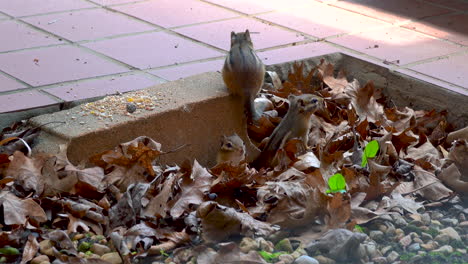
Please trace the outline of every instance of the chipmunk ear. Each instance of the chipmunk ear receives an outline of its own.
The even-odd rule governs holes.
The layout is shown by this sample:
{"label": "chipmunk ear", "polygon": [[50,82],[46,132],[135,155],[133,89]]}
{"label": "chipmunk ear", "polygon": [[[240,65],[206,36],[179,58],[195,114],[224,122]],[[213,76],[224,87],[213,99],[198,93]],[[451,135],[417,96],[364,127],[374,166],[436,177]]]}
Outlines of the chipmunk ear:
{"label": "chipmunk ear", "polygon": [[251,42],[251,40],[250,33],[248,29],[246,29],[245,34],[244,33],[246,40],[247,40]]}

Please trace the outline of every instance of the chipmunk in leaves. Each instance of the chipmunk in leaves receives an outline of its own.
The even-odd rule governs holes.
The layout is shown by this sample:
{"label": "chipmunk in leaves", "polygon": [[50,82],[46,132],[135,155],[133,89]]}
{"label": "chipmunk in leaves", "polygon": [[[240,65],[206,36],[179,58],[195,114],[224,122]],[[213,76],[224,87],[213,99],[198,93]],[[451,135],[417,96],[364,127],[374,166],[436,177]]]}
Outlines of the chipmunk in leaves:
{"label": "chipmunk in leaves", "polygon": [[232,165],[237,165],[244,161],[246,157],[246,151],[245,144],[241,138],[236,134],[229,136],[222,136],[221,143],[221,147],[217,155],[217,164],[224,163],[229,163]]}
{"label": "chipmunk in leaves", "polygon": [[254,100],[261,88],[264,81],[265,69],[264,65],[254,50],[252,41],[250,35],[249,30],[244,31],[246,32],[240,33],[231,32],[231,47],[229,52],[227,55],[222,72],[223,79],[230,93],[241,97],[247,117],[249,123],[257,121],[262,116],[255,110]]}
{"label": "chipmunk in leaves", "polygon": [[289,101],[289,107],[288,111],[278,126],[275,128],[260,155],[254,162],[254,167],[259,168],[269,166],[273,161],[278,150],[283,147],[288,140],[295,138],[300,138],[304,145],[304,149],[307,149],[308,140],[308,136],[311,126],[311,116],[315,111],[321,107],[323,103],[323,99],[317,96],[309,94],[305,94],[298,96],[291,95],[288,97]]}

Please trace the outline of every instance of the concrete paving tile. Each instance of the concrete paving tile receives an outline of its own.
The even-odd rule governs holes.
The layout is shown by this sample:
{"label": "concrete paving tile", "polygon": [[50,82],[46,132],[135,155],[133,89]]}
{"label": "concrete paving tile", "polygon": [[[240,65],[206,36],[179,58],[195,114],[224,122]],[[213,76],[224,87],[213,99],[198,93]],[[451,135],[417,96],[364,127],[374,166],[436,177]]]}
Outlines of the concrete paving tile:
{"label": "concrete paving tile", "polygon": [[2,37],[2,41],[0,41],[0,52],[42,46],[54,44],[58,44],[63,43],[53,36],[47,34],[13,20],[8,20],[4,21],[0,21],[0,30]]}
{"label": "concrete paving tile", "polygon": [[388,24],[358,14],[335,7],[326,6],[318,3],[311,2],[307,5],[301,6],[302,7],[287,10],[283,10],[271,13],[256,16],[262,19],[311,35],[315,37],[320,38],[351,32],[362,32],[374,28],[386,26]]}
{"label": "concrete paving tile", "polygon": [[259,0],[255,1],[247,0],[206,0],[206,1],[219,5],[247,14],[253,14],[257,13],[271,11],[275,9],[271,7],[271,3],[269,4],[268,5],[267,1]]}
{"label": "concrete paving tile", "polygon": [[139,3],[112,7],[114,9],[163,27],[173,27],[222,19],[239,16],[237,14],[222,8],[195,0],[152,0]]}
{"label": "concrete paving tile", "polygon": [[26,87],[26,86],[9,77],[5,75],[0,73],[0,92],[2,92],[16,90],[22,89]]}
{"label": "concrete paving tile", "polygon": [[462,49],[460,46],[435,39],[401,28],[389,28],[385,29],[367,32],[355,35],[349,35],[329,40],[332,42],[364,53],[376,57],[399,64],[405,64],[452,53]]}
{"label": "concrete paving tile", "polygon": [[210,61],[204,62],[200,62],[191,64],[183,65],[179,65],[169,68],[152,70],[148,71],[150,73],[170,81],[172,81],[194,75],[207,72],[215,71],[219,71],[222,69],[224,62],[224,58],[219,60]]}
{"label": "concrete paving tile", "polygon": [[33,86],[43,85],[104,75],[127,72],[127,68],[101,58],[76,47],[70,46],[59,46],[53,47],[0,54],[0,70],[5,72]]}
{"label": "concrete paving tile", "polygon": [[85,8],[96,7],[96,5],[92,3],[82,0],[15,0],[13,1],[5,0],[0,2],[0,11],[8,14],[15,17],[33,15],[37,14],[53,12]]}
{"label": "concrete paving tile", "polygon": [[468,11],[468,1],[464,0],[424,0],[427,2],[435,3],[443,6],[451,8],[455,10],[464,11]]}
{"label": "concrete paving tile", "polygon": [[50,105],[58,103],[58,102],[47,96],[37,91],[31,90],[33,91],[26,91],[10,94],[4,95],[0,95],[0,113],[24,110],[39,107]]}
{"label": "concrete paving tile", "polygon": [[287,44],[302,41],[307,38],[299,34],[278,28],[265,23],[260,22],[250,18],[239,18],[241,19],[236,19],[211,23],[177,29],[174,31],[225,50],[229,50],[230,46],[230,31],[242,32],[248,29],[252,32],[258,32],[258,34],[251,34],[252,40],[256,49],[260,49],[272,47],[279,45]]}
{"label": "concrete paving tile", "polygon": [[259,52],[258,55],[263,61],[267,65],[271,65],[281,63],[309,58],[337,52],[340,50],[332,46],[322,42],[315,42],[301,45],[285,47],[267,51]]}
{"label": "concrete paving tile", "polygon": [[180,37],[163,32],[156,32],[112,39],[85,44],[83,45],[138,68],[143,69],[157,67],[208,58],[224,55],[217,51],[200,45]]}
{"label": "concrete paving tile", "polygon": [[465,88],[452,84],[446,82],[421,73],[417,72],[407,69],[397,69],[396,72],[402,73],[406,75],[410,76],[421,81],[422,81],[436,85],[442,88],[456,92],[463,95],[468,96],[468,88]]}
{"label": "concrete paving tile", "polygon": [[135,20],[123,15],[102,9],[94,9],[90,10],[85,10],[40,16],[30,17],[22,20],[36,26],[72,41],[90,40],[98,38],[107,37],[115,35],[152,30],[156,28],[145,23]]}
{"label": "concrete paving tile", "polygon": [[468,88],[468,63],[467,65],[468,57],[468,53],[464,53],[466,54],[450,56],[446,58],[410,67],[412,69],[419,72],[463,87]]}
{"label": "concrete paving tile", "polygon": [[86,80],[70,84],[64,84],[51,88],[44,88],[42,90],[51,94],[65,101],[71,101],[90,98],[103,96],[113,94],[120,92],[122,93],[135,90],[143,89],[162,82],[153,79],[143,74],[135,74],[121,75],[91,80]]}
{"label": "concrete paving tile", "polygon": [[445,39],[464,45],[468,46],[468,14],[465,13],[451,15],[435,17],[428,18],[421,21],[416,22],[408,24],[403,27],[407,28],[412,29],[426,34],[434,36],[438,38]]}
{"label": "concrete paving tile", "polygon": [[97,4],[105,6],[119,4],[129,3],[134,2],[145,1],[143,0],[89,0]]}
{"label": "concrete paving tile", "polygon": [[379,0],[349,0],[345,1],[340,1],[332,2],[331,4],[357,13],[375,18],[392,23],[396,23],[410,19],[419,19],[431,16],[452,12],[452,10],[440,7],[434,6],[422,1],[410,0],[412,1],[404,0],[387,0],[383,1]]}
{"label": "concrete paving tile", "polygon": [[0,20],[9,19],[9,17],[5,15],[1,14],[0,15]]}

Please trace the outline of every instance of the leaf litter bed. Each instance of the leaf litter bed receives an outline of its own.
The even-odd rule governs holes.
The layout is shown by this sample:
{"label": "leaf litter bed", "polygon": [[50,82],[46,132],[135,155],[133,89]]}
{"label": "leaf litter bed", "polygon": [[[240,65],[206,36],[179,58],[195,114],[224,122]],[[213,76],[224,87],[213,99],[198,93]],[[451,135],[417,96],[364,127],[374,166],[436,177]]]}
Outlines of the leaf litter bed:
{"label": "leaf litter bed", "polygon": [[[362,86],[355,80],[349,82],[343,72],[336,73],[333,65],[324,61],[305,74],[301,65],[296,65],[283,84],[272,72],[273,83],[259,95],[266,111],[258,124],[249,126],[249,134],[252,140],[259,143],[272,132],[288,109],[288,94],[315,94],[324,98],[324,106],[313,115],[307,151],[300,148],[300,139],[291,139],[278,151],[275,164],[258,170],[245,163],[235,165],[223,163],[206,169],[196,161],[172,166],[158,164],[158,157],[167,153],[159,143],[147,137],[140,137],[91,158],[92,167],[76,166],[67,161],[65,148],[59,155],[39,154],[31,156],[25,153],[23,141],[31,143],[40,129],[3,129],[0,145],[1,202],[2,206],[0,260],[4,263],[96,263],[290,263],[312,263],[308,255],[323,263],[412,263],[437,262],[466,263],[467,227],[465,216],[468,212],[462,205],[468,191],[468,128],[457,129],[447,122],[447,112],[425,111],[396,106],[369,82]],[[455,227],[444,228],[438,220]],[[440,250],[450,244],[451,250]]]}

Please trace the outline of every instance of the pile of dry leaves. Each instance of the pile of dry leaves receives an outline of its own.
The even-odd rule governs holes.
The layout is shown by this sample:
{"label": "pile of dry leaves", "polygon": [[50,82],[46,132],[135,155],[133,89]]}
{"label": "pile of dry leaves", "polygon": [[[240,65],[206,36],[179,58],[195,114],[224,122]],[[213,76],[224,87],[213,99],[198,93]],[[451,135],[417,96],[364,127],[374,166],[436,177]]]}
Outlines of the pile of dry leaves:
{"label": "pile of dry leaves", "polygon": [[[232,236],[269,236],[280,230],[303,230],[315,225],[323,231],[331,228],[344,227],[351,229],[357,224],[367,223],[397,206],[414,213],[426,203],[439,202],[468,192],[468,129],[456,130],[446,120],[447,112],[419,111],[408,108],[388,107],[386,98],[369,83],[361,86],[356,80],[349,82],[341,71],[335,78],[333,65],[323,62],[305,76],[302,66],[296,66],[288,81],[274,84],[272,90],[261,94],[272,103],[273,108],[266,112],[259,125],[250,127],[251,138],[259,142],[270,134],[288,110],[288,94],[312,93],[324,97],[325,107],[313,115],[313,126],[310,132],[310,149],[305,153],[298,145],[298,139],[290,140],[278,154],[280,162],[273,168],[255,169],[244,163],[237,166],[222,163],[211,169],[202,167],[197,161],[172,167],[158,164],[158,157],[165,154],[160,144],[150,138],[140,137],[91,158],[94,167],[75,166],[68,161],[64,149],[60,155],[45,154],[30,156],[18,150],[24,147],[22,140],[30,142],[38,130],[30,129],[14,133],[12,129],[6,129],[0,136],[0,201],[2,208],[0,248],[17,248],[16,254],[3,254],[6,261],[25,263],[37,255],[40,241],[47,239],[53,242],[52,258],[57,263],[108,263],[103,260],[85,260],[77,253],[82,249],[69,238],[78,233],[91,233],[107,237],[107,244],[119,253],[124,262],[130,263],[136,258],[167,253],[182,245],[196,246],[205,242],[220,242]],[[328,180],[338,172],[344,177],[347,187],[339,192],[329,191]],[[377,156],[367,158],[367,165],[362,166],[363,149],[373,140],[377,140],[379,148]],[[380,202],[376,210],[371,210],[361,206],[371,200]],[[192,254],[200,254],[200,264],[205,252],[194,250]],[[238,258],[250,259],[259,257],[246,254]],[[177,256],[185,260],[198,256]],[[227,249],[226,254],[234,254]]]}

